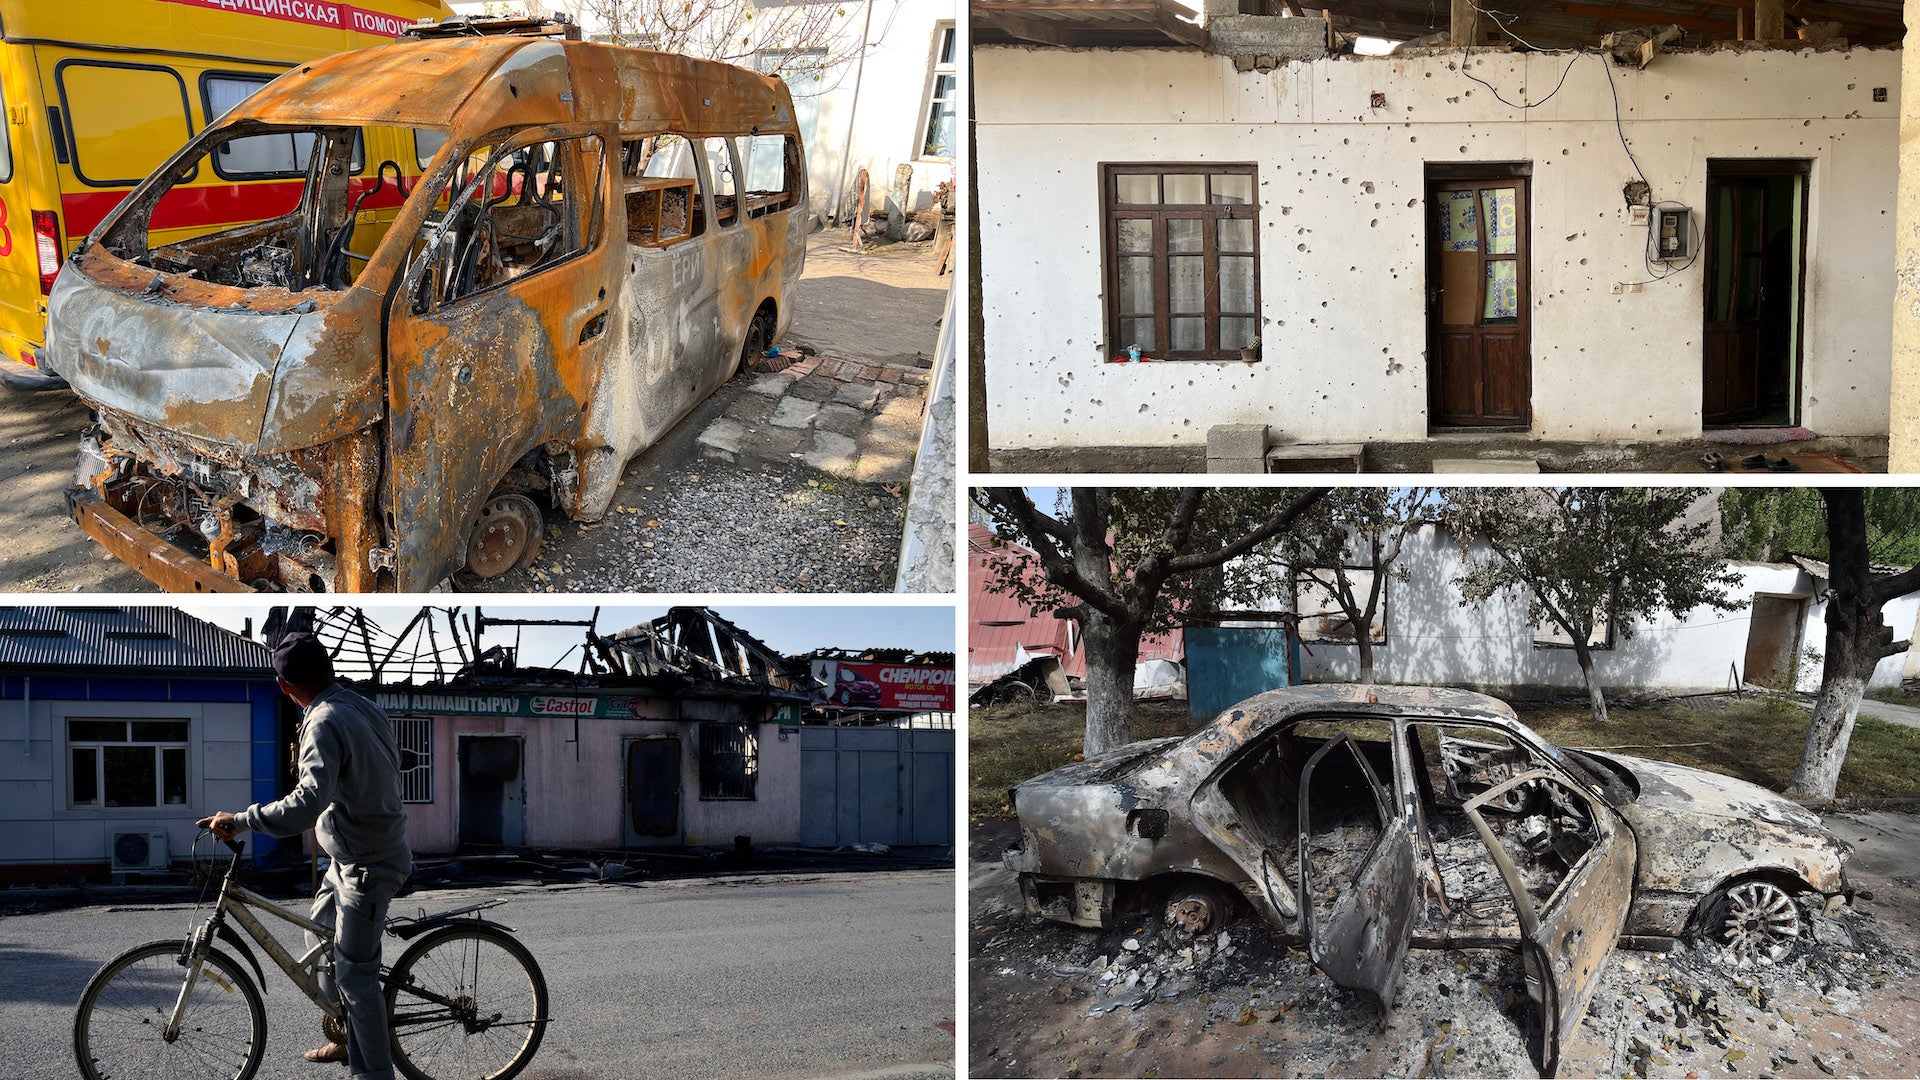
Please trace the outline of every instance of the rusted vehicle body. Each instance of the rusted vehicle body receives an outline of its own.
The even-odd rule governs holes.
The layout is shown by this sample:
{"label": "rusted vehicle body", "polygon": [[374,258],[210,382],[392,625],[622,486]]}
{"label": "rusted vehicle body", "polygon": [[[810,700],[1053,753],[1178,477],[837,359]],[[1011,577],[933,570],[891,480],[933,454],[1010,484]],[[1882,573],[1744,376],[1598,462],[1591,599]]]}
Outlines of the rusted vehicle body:
{"label": "rusted vehicle body", "polygon": [[[68,499],[75,520],[112,552],[170,590],[425,591],[461,571],[489,578],[534,558],[546,511],[591,521],[606,514],[623,467],[785,330],[804,257],[805,169],[790,93],[779,80],[729,65],[530,32],[473,37],[458,31],[325,58],[291,70],[207,128],[130,194],[73,256],[51,294],[49,363],[96,412]],[[257,222],[173,243],[149,244],[183,181],[241,139],[291,137],[308,162],[299,201]],[[346,180],[364,128],[411,128],[445,137],[377,244],[353,241],[354,224],[366,219]]]}
{"label": "rusted vehicle body", "polygon": [[1327,976],[1391,1006],[1407,948],[1493,947],[1518,949],[1542,1021],[1536,1055],[1548,1075],[1557,1063],[1559,1043],[1585,1011],[1597,973],[1615,944],[1660,949],[1691,933],[1722,941],[1744,963],[1778,960],[1804,932],[1803,906],[1842,903],[1850,893],[1842,868],[1849,849],[1805,809],[1754,785],[1684,767],[1616,754],[1559,749],[1532,732],[1498,699],[1454,689],[1314,685],[1274,691],[1245,700],[1190,737],[1135,743],[1037,777],[1013,789],[1022,838],[1004,856],[1019,879],[1030,912],[1085,926],[1109,927],[1120,912],[1161,904],[1168,923],[1195,933],[1208,930],[1242,897],[1279,935],[1302,940]]}

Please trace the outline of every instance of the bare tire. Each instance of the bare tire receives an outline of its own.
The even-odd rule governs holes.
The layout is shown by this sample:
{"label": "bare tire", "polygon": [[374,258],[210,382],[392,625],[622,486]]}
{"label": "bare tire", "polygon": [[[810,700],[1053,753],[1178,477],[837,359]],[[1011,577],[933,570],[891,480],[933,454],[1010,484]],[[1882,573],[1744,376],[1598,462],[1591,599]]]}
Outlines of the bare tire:
{"label": "bare tire", "polygon": [[774,318],[768,311],[756,311],[749,324],[743,342],[738,368],[739,373],[748,373],[754,370],[757,362],[762,359],[767,349],[771,347],[774,330]]}
{"label": "bare tire", "polygon": [[1804,919],[1789,890],[1781,885],[1765,879],[1748,879],[1727,885],[1704,905],[1696,930],[1696,937],[1723,946],[1736,960],[1751,964],[1772,964],[1787,957],[1804,939]]}
{"label": "bare tire", "polygon": [[187,969],[178,963],[181,941],[156,941],[130,949],[108,963],[90,980],[77,1006],[72,1041],[82,1076],[89,1080],[138,1080],[163,1077],[197,1080],[248,1080],[256,1074],[264,1053],[266,1022],[259,990],[237,963],[223,953],[210,950],[195,982],[179,1035],[169,1042],[162,1033],[186,979]]}
{"label": "bare tire", "polygon": [[536,1053],[549,1018],[547,986],[534,957],[510,934],[484,925],[455,925],[433,930],[412,944],[393,966],[387,988],[392,1049],[396,1068],[411,1080],[507,1080],[523,1071]]}

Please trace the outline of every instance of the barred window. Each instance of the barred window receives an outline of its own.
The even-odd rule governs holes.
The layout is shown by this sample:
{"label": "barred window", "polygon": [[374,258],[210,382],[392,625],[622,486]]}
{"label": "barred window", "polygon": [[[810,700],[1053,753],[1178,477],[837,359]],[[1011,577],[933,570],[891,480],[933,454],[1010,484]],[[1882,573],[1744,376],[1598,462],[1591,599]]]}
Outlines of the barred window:
{"label": "barred window", "polygon": [[403,803],[429,803],[435,800],[432,761],[432,718],[403,717],[394,719],[396,739],[399,747]]}
{"label": "barred window", "polygon": [[702,723],[700,732],[701,799],[706,800],[752,800],[756,798],[757,760],[757,738],[752,724]]}
{"label": "barred window", "polygon": [[1116,356],[1135,344],[1152,359],[1216,360],[1238,358],[1241,349],[1254,345],[1259,333],[1257,174],[1254,165],[1178,165],[1108,164],[1102,169],[1102,204],[1105,223],[1108,353]]}

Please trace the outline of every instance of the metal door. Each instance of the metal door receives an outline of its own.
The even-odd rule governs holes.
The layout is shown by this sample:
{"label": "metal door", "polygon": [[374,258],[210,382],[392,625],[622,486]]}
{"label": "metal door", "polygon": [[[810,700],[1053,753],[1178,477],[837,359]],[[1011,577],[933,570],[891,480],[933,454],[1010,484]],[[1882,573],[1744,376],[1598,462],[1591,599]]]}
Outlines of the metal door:
{"label": "metal door", "polygon": [[802,730],[802,796],[801,843],[808,846],[833,846],[855,843],[919,846],[946,845],[954,843],[955,733],[950,730],[806,726]]}
{"label": "metal door", "polygon": [[681,743],[676,737],[632,738],[624,741],[624,773],[625,807],[622,829],[623,845],[630,846],[681,842]]}
{"label": "metal door", "polygon": [[[1350,736],[1343,733],[1328,741],[1309,758],[1301,774],[1298,797],[1299,889],[1301,924],[1313,962],[1335,982],[1353,989],[1391,1010],[1411,938],[1417,877],[1415,852],[1408,815],[1395,804],[1390,787],[1384,787]],[[1347,882],[1334,881],[1337,892],[1330,905],[1316,904],[1309,847],[1314,817],[1311,790],[1316,772],[1330,754],[1345,750],[1333,760],[1355,762],[1377,817],[1378,832],[1355,873]]]}
{"label": "metal door", "polygon": [[1428,293],[1430,422],[1436,426],[1525,426],[1531,424],[1530,302],[1528,225],[1529,185],[1525,178],[1510,178],[1432,182],[1428,190],[1431,219]]}
{"label": "metal door", "polygon": [[519,736],[463,736],[458,740],[459,786],[459,844],[519,847],[525,843],[523,743]]}

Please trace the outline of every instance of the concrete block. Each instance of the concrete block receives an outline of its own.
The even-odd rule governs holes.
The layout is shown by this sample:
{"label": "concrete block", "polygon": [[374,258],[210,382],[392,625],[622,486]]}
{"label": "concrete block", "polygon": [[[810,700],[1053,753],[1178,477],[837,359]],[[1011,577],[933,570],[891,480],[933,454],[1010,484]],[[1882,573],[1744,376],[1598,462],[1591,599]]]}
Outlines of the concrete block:
{"label": "concrete block", "polygon": [[782,371],[782,373],[763,375],[748,385],[747,389],[752,393],[775,397],[783,396],[795,381],[795,376]]}
{"label": "concrete block", "polygon": [[780,400],[769,422],[774,426],[789,428],[802,428],[810,426],[817,418],[821,406],[818,402],[790,396]]}
{"label": "concrete block", "polygon": [[874,405],[880,393],[879,388],[871,384],[859,383],[845,383],[838,387],[833,396],[834,401],[858,409],[866,409]]}
{"label": "concrete block", "polygon": [[1266,463],[1263,457],[1244,458],[1234,457],[1216,457],[1210,455],[1207,459],[1207,473],[1262,473],[1266,471]]}
{"label": "concrete block", "polygon": [[1540,472],[1538,462],[1531,459],[1434,458],[1431,465],[1431,472],[1437,474],[1472,474],[1477,473],[1500,474],[1536,474]]}
{"label": "concrete block", "polygon": [[1257,57],[1264,61],[1262,67],[1294,60],[1311,60],[1328,56],[1326,23],[1322,19],[1238,14],[1209,18],[1206,51],[1215,55],[1238,57]]}
{"label": "concrete block", "polygon": [[813,439],[813,448],[803,453],[802,460],[807,466],[838,475],[849,475],[854,467],[858,448],[853,439],[825,431],[815,431]]}
{"label": "concrete block", "polygon": [[722,418],[710,423],[695,440],[706,454],[731,462],[738,460],[742,452],[742,445],[747,433],[746,427],[738,421]]}
{"label": "concrete block", "polygon": [[1216,458],[1262,459],[1266,455],[1268,426],[1260,424],[1220,424],[1209,427],[1207,439],[1207,453],[1210,460]]}

